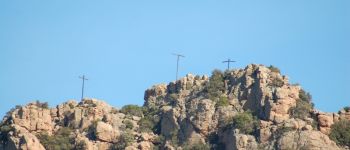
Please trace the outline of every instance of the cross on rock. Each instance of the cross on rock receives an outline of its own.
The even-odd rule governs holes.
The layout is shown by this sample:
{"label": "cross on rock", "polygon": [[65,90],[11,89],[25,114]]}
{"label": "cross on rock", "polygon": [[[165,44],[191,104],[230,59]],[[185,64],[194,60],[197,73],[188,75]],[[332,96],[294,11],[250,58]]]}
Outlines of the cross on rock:
{"label": "cross on rock", "polygon": [[80,79],[82,79],[82,91],[81,100],[83,100],[84,94],[84,84],[85,80],[89,80],[87,78],[86,79],[84,74],[83,76],[79,76]]}
{"label": "cross on rock", "polygon": [[233,62],[237,62],[230,59],[227,60],[222,62],[223,63],[227,63],[228,67],[227,65],[227,70],[230,70],[230,63]]}
{"label": "cross on rock", "polygon": [[176,82],[178,78],[179,61],[181,56],[182,57],[186,57],[184,55],[173,53],[173,55],[177,56],[177,63],[176,76]]}

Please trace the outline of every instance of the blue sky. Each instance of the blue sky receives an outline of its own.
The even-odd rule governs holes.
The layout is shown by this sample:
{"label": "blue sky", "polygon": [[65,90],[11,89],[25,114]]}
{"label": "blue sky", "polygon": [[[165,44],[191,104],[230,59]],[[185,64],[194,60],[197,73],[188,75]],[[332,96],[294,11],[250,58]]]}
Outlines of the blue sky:
{"label": "blue sky", "polygon": [[81,82],[77,76],[84,74],[90,79],[86,83],[86,96],[102,99],[114,106],[120,107],[126,104],[143,104],[144,90],[158,83],[166,83],[175,79],[176,59],[171,53],[176,52],[186,55],[180,64],[180,75],[184,77],[185,73],[208,74],[215,68],[225,69],[226,65],[220,61],[229,58],[239,61],[232,66],[240,69],[251,63],[268,65],[272,64],[280,68],[283,74],[288,75],[292,83],[300,83],[307,91],[311,92],[317,108],[323,111],[336,111],[349,104],[350,66],[350,0],[295,0],[291,1],[269,0],[262,1],[258,0],[238,1],[229,0],[215,1],[199,0],[187,1],[183,0],[175,1],[119,1],[111,0],[97,1],[81,0],[39,1],[1,0],[0,5],[0,117],[17,104],[24,104],[35,100],[48,101],[51,107],[67,100],[80,98]]}

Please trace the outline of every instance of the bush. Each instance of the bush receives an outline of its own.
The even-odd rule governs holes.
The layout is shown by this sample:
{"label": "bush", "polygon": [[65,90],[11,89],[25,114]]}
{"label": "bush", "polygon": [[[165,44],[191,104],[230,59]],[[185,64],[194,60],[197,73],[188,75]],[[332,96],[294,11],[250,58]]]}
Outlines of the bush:
{"label": "bush", "polygon": [[231,121],[230,121],[226,127],[227,128],[234,128],[239,129],[241,133],[246,134],[254,134],[254,133],[258,128],[258,123],[259,123],[257,118],[250,112],[245,112],[243,113],[237,114],[237,115],[233,117]]}
{"label": "bush", "polygon": [[299,99],[301,99],[303,101],[310,103],[312,102],[312,95],[304,90],[302,88],[299,92]]}
{"label": "bush", "polygon": [[129,120],[125,120],[127,121],[124,121],[124,125],[125,124],[127,129],[133,129],[134,127],[133,123]]}
{"label": "bush", "polygon": [[313,108],[314,107],[312,102],[312,98],[311,94],[304,91],[305,90],[300,90],[299,93],[299,98],[296,102],[296,106],[291,108],[289,111],[289,113],[292,117],[296,118],[303,119],[306,117],[311,117],[310,112]]}
{"label": "bush", "polygon": [[228,98],[225,96],[221,96],[219,100],[216,104],[216,107],[224,106],[228,106],[229,105]]}
{"label": "bush", "polygon": [[294,118],[305,119],[306,117],[310,117],[310,112],[312,109],[312,108],[311,104],[301,100],[297,100],[296,102],[296,106],[291,108],[290,107],[289,114]]}
{"label": "bush", "polygon": [[350,146],[350,121],[348,120],[342,120],[335,123],[331,126],[331,131],[329,137],[339,145],[346,146]]}
{"label": "bush", "polygon": [[124,105],[120,111],[121,112],[127,115],[130,115],[142,117],[143,116],[143,112],[142,107],[140,107],[136,105],[125,105],[125,107]]}
{"label": "bush", "polygon": [[165,142],[165,137],[162,135],[158,135],[153,142],[154,146],[153,145],[153,150],[161,150],[162,149],[162,145],[164,145],[166,141]]}
{"label": "bush", "polygon": [[64,150],[73,149],[74,147],[74,139],[71,135],[72,130],[70,128],[64,127],[60,129],[52,136],[50,136],[46,133],[42,133],[37,136],[40,141],[41,144],[48,150],[59,150],[66,149]]}
{"label": "bush", "polygon": [[294,130],[293,129],[292,127],[279,126],[275,132],[277,134],[274,134],[278,137],[281,137],[283,134]]}
{"label": "bush", "polygon": [[6,125],[0,124],[0,144],[7,144],[8,140],[8,134],[10,131],[14,131],[14,128],[9,125]]}
{"label": "bush", "polygon": [[154,107],[144,107],[143,112],[144,116],[138,123],[140,132],[153,132],[157,134],[160,134],[160,122],[159,109]]}
{"label": "bush", "polygon": [[271,64],[268,68],[272,71],[270,72],[280,73],[280,69],[272,65]]}
{"label": "bush", "polygon": [[134,137],[131,132],[132,131],[128,130],[122,134],[119,138],[116,144],[113,145],[109,148],[112,150],[123,150],[132,143],[134,142]]}
{"label": "bush", "polygon": [[151,118],[147,117],[143,118],[138,122],[139,126],[139,130],[142,132],[152,132],[154,127],[155,127],[155,124]]}
{"label": "bush", "polygon": [[208,93],[209,99],[214,100],[217,98],[218,98],[223,94],[225,90],[224,75],[221,70],[215,70],[212,72],[212,76],[210,77],[208,85],[206,86],[206,90]]}
{"label": "bush", "polygon": [[40,108],[47,109],[49,109],[48,102],[40,102],[38,99],[36,102],[36,106]]}
{"label": "bush", "polygon": [[350,107],[348,106],[346,107],[344,107],[344,109],[346,112],[350,112]]}
{"label": "bush", "polygon": [[269,84],[269,86],[278,87],[282,87],[284,84],[283,80],[282,80],[278,78],[274,78]]}
{"label": "bush", "polygon": [[78,141],[80,142],[76,143],[75,150],[86,150],[88,147],[86,142],[84,141]]}

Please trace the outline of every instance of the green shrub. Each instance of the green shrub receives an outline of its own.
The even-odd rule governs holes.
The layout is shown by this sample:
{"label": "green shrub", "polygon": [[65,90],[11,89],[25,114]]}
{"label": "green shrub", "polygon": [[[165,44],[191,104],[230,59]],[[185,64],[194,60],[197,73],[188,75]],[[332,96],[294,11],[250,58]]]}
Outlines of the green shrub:
{"label": "green shrub", "polygon": [[153,121],[150,117],[145,118],[147,117],[143,118],[138,122],[139,126],[139,130],[142,132],[152,132],[154,127],[155,127],[155,123]]}
{"label": "green shrub", "polygon": [[299,98],[296,102],[296,106],[291,108],[290,107],[289,114],[294,118],[304,119],[306,117],[311,117],[310,112],[313,108],[314,107],[312,102],[312,98],[311,94],[304,91],[305,90],[300,90],[299,93]]}
{"label": "green shrub", "polygon": [[274,78],[269,84],[269,86],[278,87],[282,87],[284,85],[284,81],[278,78]]}
{"label": "green shrub", "polygon": [[36,102],[36,106],[40,108],[47,109],[49,109],[48,102],[40,102],[38,99]]}
{"label": "green shrub", "polygon": [[125,124],[127,129],[133,129],[134,127],[133,123],[129,120],[125,120],[127,121],[124,121],[124,125]]}
{"label": "green shrub", "polygon": [[302,88],[299,92],[299,98],[303,101],[311,103],[312,101],[312,95],[304,90]]}
{"label": "green shrub", "polygon": [[310,112],[312,109],[312,107],[310,103],[300,100],[297,100],[296,102],[296,106],[291,108],[290,107],[289,114],[294,118],[305,119],[306,117],[310,117]]}
{"label": "green shrub", "polygon": [[280,69],[272,65],[271,64],[268,68],[272,71],[270,72],[280,73]]}
{"label": "green shrub", "polygon": [[127,115],[130,115],[142,117],[143,115],[143,111],[142,107],[140,107],[136,105],[125,105],[125,107],[124,105],[120,111],[121,112]]}
{"label": "green shrub", "polygon": [[208,85],[206,86],[206,90],[208,94],[209,98],[209,99],[214,100],[217,98],[218,98],[223,94],[225,90],[224,75],[221,70],[215,70],[212,72],[212,76],[210,77]]}
{"label": "green shrub", "polygon": [[138,122],[140,132],[153,132],[157,134],[160,134],[160,117],[159,113],[160,113],[159,109],[155,107],[144,107],[143,110],[144,117]]}
{"label": "green shrub", "polygon": [[274,134],[278,137],[281,137],[283,134],[294,130],[293,129],[292,127],[279,126],[276,131],[276,134]]}
{"label": "green shrub", "polygon": [[76,143],[75,150],[86,150],[88,147],[86,142],[84,141],[80,141]]}
{"label": "green shrub", "polygon": [[119,138],[117,142],[118,143],[113,144],[110,148],[112,150],[124,150],[126,147],[132,145],[130,144],[134,142],[134,137],[131,132],[132,131],[128,130],[122,134]]}
{"label": "green shrub", "polygon": [[338,144],[344,146],[350,146],[350,121],[348,120],[342,120],[335,123],[331,126],[331,131],[329,137]]}
{"label": "green shrub", "polygon": [[153,142],[154,146],[153,145],[153,150],[161,150],[162,149],[162,145],[164,145],[166,141],[165,142],[165,137],[162,135],[158,135],[160,136],[157,136]]}
{"label": "green shrub", "polygon": [[350,112],[350,107],[348,106],[346,107],[344,107],[344,109],[346,112]]}
{"label": "green shrub", "polygon": [[0,144],[7,144],[8,140],[9,140],[8,138],[8,134],[10,131],[14,131],[14,128],[9,125],[0,124]]}
{"label": "green shrub", "polygon": [[60,129],[54,135],[50,136],[48,134],[44,133],[39,134],[37,137],[38,137],[42,145],[48,150],[66,150],[73,149],[74,147],[74,139],[71,135],[72,129],[65,127],[64,127]]}
{"label": "green shrub", "polygon": [[242,112],[244,113],[237,114],[237,115],[233,117],[231,121],[230,120],[227,126],[226,124],[226,128],[234,128],[239,129],[241,133],[248,134],[254,134],[254,133],[258,128],[258,123],[259,123],[257,118],[250,112]]}
{"label": "green shrub", "polygon": [[71,109],[73,109],[75,107],[73,103],[69,103],[70,110]]}
{"label": "green shrub", "polygon": [[225,96],[221,96],[217,103],[216,102],[216,107],[224,106],[228,106],[229,105],[228,98]]}

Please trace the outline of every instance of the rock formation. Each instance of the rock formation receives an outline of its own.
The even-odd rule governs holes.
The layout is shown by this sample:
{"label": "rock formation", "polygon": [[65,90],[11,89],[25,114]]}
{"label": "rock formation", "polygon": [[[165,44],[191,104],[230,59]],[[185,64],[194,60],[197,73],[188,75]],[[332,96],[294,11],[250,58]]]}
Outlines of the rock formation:
{"label": "rock formation", "polygon": [[[0,150],[7,149],[22,149],[31,150],[52,149],[83,149],[92,150],[115,149],[141,150],[158,149],[217,149],[235,150],[266,149],[346,149],[346,147],[339,146],[328,137],[332,125],[339,120],[350,120],[350,111],[342,110],[338,113],[325,113],[312,109],[311,101],[305,100],[305,94],[300,86],[290,84],[287,77],[280,74],[276,68],[252,64],[243,69],[223,72],[218,71],[211,76],[196,76],[189,74],[180,80],[166,84],[160,84],[146,90],[144,98],[144,107],[130,107],[129,111],[116,109],[100,100],[94,99],[84,99],[79,103],[73,100],[68,101],[53,108],[48,108],[41,103],[37,102],[17,107],[9,112],[1,122],[0,143]],[[244,126],[239,126],[241,120],[250,122]]]}

